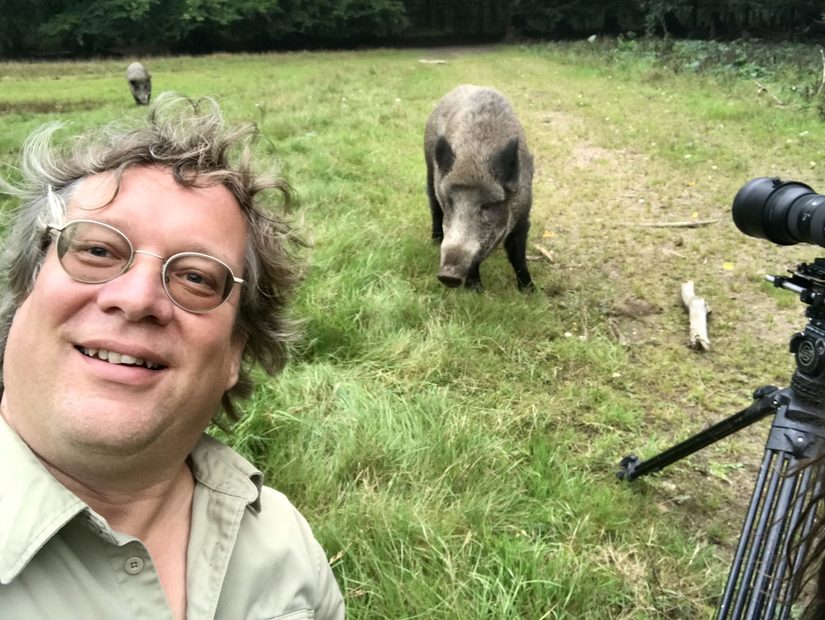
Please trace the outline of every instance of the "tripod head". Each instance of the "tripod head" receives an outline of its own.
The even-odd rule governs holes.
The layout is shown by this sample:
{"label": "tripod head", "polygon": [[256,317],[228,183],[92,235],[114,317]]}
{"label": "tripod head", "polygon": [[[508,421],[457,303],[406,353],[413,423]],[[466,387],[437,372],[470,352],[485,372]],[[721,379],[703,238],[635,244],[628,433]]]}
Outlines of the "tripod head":
{"label": "tripod head", "polygon": [[766,276],[766,279],[772,282],[777,287],[785,288],[799,294],[802,302],[809,305],[807,315],[813,319],[825,320],[825,258],[816,258],[813,264],[801,263],[793,270],[789,269],[790,277],[784,276]]}
{"label": "tripod head", "polygon": [[804,374],[808,380],[815,380],[821,376],[825,370],[825,258],[816,258],[813,264],[801,263],[793,270],[789,270],[790,276],[766,276],[775,286],[789,290],[798,294],[801,301],[808,305],[806,312],[809,322],[802,332],[797,333],[791,338],[790,349],[795,356],[798,372]]}

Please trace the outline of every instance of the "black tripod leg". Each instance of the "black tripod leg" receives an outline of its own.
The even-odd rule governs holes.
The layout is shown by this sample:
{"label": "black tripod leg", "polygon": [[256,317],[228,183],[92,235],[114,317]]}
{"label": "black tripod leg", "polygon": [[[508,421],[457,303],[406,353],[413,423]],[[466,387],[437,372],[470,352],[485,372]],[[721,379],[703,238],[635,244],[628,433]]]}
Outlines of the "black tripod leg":
{"label": "black tripod leg", "polygon": [[633,480],[646,474],[658,472],[666,466],[707,446],[777,411],[780,405],[787,400],[786,390],[780,390],[773,386],[767,386],[757,389],[754,396],[756,401],[750,406],[684,441],[645,461],[640,461],[636,455],[625,456],[620,463],[620,470],[617,475],[620,479]]}
{"label": "black tripod leg", "polygon": [[792,413],[791,405],[780,409],[772,426],[761,468],[756,482],[726,585],[718,610],[717,620],[780,620],[788,618],[791,610],[790,602],[795,598],[798,575],[807,554],[807,546],[799,543],[812,529],[815,511],[802,512],[823,489],[823,465],[805,466],[809,461],[825,454],[825,428]]}
{"label": "black tripod leg", "polygon": [[[772,567],[773,544],[769,544],[770,535],[766,536],[766,530],[770,524],[770,520],[775,517],[777,507],[783,505],[782,498],[777,502],[777,491],[784,468],[782,454],[776,460],[773,454],[767,453],[762,465],[771,472],[766,491],[755,488],[749,513],[753,510],[759,517],[755,530],[747,532],[743,528],[742,537],[746,542],[739,545],[748,549],[743,554],[747,554],[745,569],[742,575],[741,584],[749,584],[748,587],[739,587],[731,618],[758,618],[754,614],[760,607],[766,580],[770,580],[770,571]],[[747,615],[741,615],[747,607]],[[732,586],[729,578],[728,586]]]}
{"label": "black tripod leg", "polygon": [[[750,503],[742,528],[739,544],[735,553],[725,590],[718,610],[718,620],[727,619],[732,597],[735,592],[735,584],[740,581],[740,573],[743,564],[743,557],[748,550],[752,539],[755,535],[753,527],[758,514],[768,474],[772,471],[773,454],[766,452],[759,472]],[[748,582],[751,576],[745,576],[741,581]]]}
{"label": "black tripod leg", "polygon": [[[776,562],[774,578],[769,595],[765,617],[773,618],[778,602],[789,599],[789,589],[791,585],[791,580],[786,579],[786,573],[790,565],[789,561]],[[796,552],[790,575],[792,579],[798,575],[797,571],[802,570],[802,563],[807,552],[807,546],[797,550],[793,549],[788,538],[781,551],[781,558],[789,558]],[[798,523],[804,507],[803,502],[805,498],[805,492],[798,494],[793,506],[789,523]],[[798,488],[804,490],[810,487],[812,480],[812,468],[806,468],[803,472]],[[810,532],[815,515],[815,511],[811,511],[805,516],[805,521],[802,525],[802,536],[806,535]],[[816,482],[813,496],[818,496],[821,491],[821,484]],[[783,610],[783,615],[779,618],[786,618],[790,610],[790,606],[786,606]]]}

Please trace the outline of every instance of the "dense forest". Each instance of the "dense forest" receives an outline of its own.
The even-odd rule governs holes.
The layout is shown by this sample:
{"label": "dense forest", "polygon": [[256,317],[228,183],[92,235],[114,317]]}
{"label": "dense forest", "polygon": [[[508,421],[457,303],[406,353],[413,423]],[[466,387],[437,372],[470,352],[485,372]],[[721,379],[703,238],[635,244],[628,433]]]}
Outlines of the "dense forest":
{"label": "dense forest", "polygon": [[200,53],[218,51],[257,51],[301,47],[337,47],[370,44],[395,44],[471,40],[493,40],[516,36],[555,38],[581,37],[597,33],[616,35],[647,35],[719,39],[766,37],[785,39],[825,37],[824,4],[810,0],[596,0],[587,3],[557,0],[2,0],[4,20],[0,20],[0,55],[7,57],[43,57],[138,53]]}

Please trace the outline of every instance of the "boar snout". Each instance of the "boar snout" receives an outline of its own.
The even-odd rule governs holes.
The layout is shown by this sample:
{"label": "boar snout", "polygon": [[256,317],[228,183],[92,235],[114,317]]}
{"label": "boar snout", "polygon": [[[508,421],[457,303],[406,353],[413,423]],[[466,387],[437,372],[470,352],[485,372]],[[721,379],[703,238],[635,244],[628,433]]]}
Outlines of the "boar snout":
{"label": "boar snout", "polygon": [[130,84],[131,91],[136,102],[140,105],[148,105],[150,97],[150,93],[146,84],[133,81]]}
{"label": "boar snout", "polygon": [[470,288],[475,288],[480,284],[478,273],[479,258],[477,248],[469,247],[468,244],[446,245],[442,244],[440,268],[436,278],[447,287],[454,288],[464,285]]}
{"label": "boar snout", "polygon": [[438,280],[447,287],[452,288],[456,288],[462,285],[464,281],[464,277],[456,274],[453,270],[442,269],[437,275]]}

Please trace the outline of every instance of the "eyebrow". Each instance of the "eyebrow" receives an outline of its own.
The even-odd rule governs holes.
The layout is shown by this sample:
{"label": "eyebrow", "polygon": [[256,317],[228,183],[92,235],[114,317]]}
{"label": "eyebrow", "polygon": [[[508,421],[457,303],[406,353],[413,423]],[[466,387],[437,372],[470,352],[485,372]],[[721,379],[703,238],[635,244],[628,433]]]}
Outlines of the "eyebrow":
{"label": "eyebrow", "polygon": [[[185,248],[163,255],[164,260],[176,254],[184,252],[194,252],[208,255],[218,259],[230,266],[234,270],[230,264],[230,259],[223,252],[218,252],[213,248],[208,247],[198,240],[188,240]],[[83,217],[68,217],[68,213],[63,225],[69,222],[77,220],[86,220],[95,221],[115,228],[126,236],[132,244],[134,250],[141,250],[135,243],[127,230],[128,224],[119,218],[115,217],[110,220],[101,218]],[[239,269],[243,270],[245,266],[246,252],[246,245],[244,251]]]}

